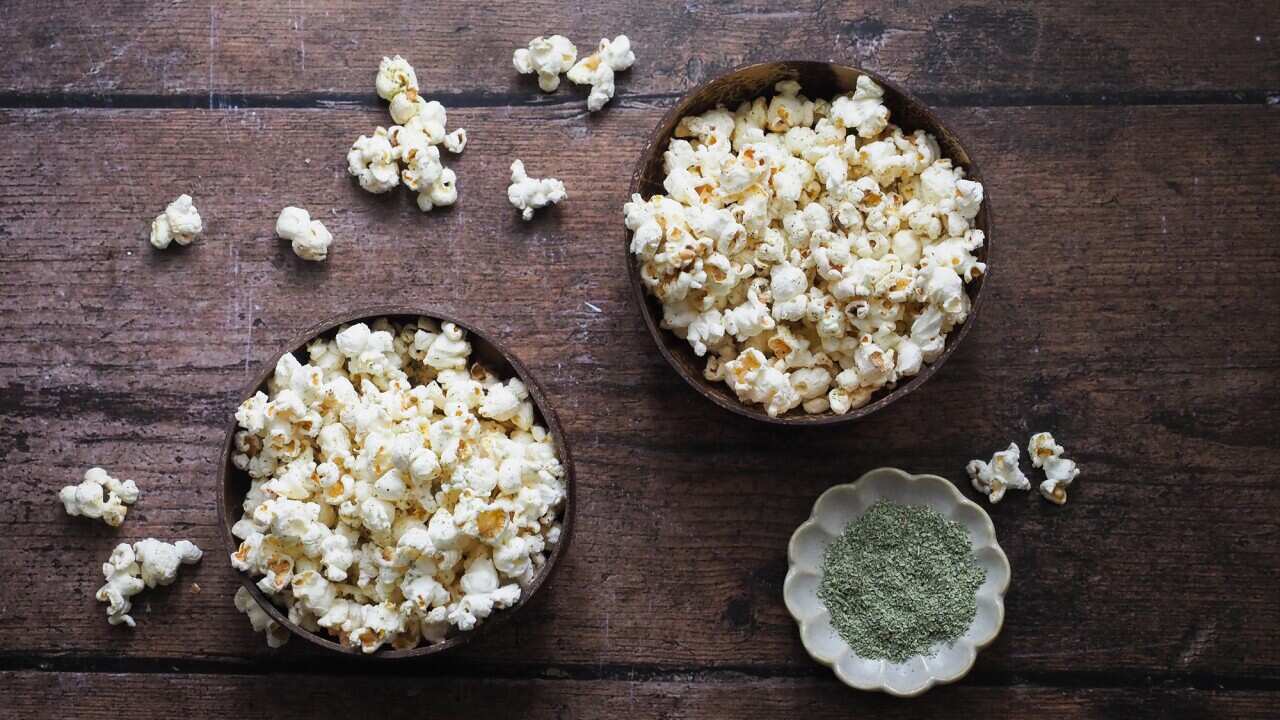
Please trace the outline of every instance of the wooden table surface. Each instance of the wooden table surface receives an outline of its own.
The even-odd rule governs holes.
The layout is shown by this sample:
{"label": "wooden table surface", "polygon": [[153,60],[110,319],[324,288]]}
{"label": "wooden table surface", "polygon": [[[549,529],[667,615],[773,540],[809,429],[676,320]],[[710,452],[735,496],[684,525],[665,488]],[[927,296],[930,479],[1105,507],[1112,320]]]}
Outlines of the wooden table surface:
{"label": "wooden table surface", "polygon": [[[1280,9],[1268,0],[1007,3],[988,0],[617,3],[329,2],[6,2],[0,30],[0,456],[5,472],[0,502],[0,718],[309,716],[590,718],[781,717],[1277,717],[1280,713],[1280,372]],[[621,204],[645,135],[684,91],[741,63],[790,58],[838,60],[884,73],[934,105],[982,163],[996,225],[988,304],[958,354],[920,391],[857,425],[789,432],[731,415],[694,394],[660,358],[633,305],[624,273]],[[295,643],[273,652],[231,604],[236,581],[215,525],[215,464],[239,389],[298,330],[323,316],[377,302],[426,303],[470,319],[507,343],[542,381],[565,426],[578,465],[578,528],[558,575],[516,622],[455,654],[418,663],[350,662]],[[788,538],[823,489],[884,465],[948,476],[970,496],[964,463],[1050,429],[1084,468],[1065,508],[1019,493],[989,510],[1014,569],[1004,630],[966,679],[910,702],[848,690],[806,656],[780,598]],[[472,142],[455,162],[461,199],[453,209],[422,215],[404,192],[369,196],[346,175],[345,153],[355,136],[390,121],[371,84],[380,56],[401,52]],[[554,31],[589,49],[601,35],[629,34],[639,57],[604,112],[587,115],[583,87],[545,95],[510,67],[511,51],[533,36]],[[120,539],[188,537],[209,552],[174,585],[136,598],[137,629],[110,627],[94,597],[101,563]],[[55,493],[94,464],[136,481],[145,493],[121,529],[65,515]],[[337,237],[327,264],[302,263],[273,234],[274,216],[288,203],[309,207]],[[571,199],[523,224],[504,198],[510,160],[520,156],[533,174],[564,178]],[[148,221],[180,192],[192,193],[208,228],[196,245],[157,252],[146,243]]]}

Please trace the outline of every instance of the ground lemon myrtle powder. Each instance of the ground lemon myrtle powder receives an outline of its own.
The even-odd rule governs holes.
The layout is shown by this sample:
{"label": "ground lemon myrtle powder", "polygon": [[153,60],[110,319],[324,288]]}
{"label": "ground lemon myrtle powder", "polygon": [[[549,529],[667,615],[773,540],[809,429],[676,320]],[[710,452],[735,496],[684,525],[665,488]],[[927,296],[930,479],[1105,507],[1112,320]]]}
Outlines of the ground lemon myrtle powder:
{"label": "ground lemon myrtle powder", "polygon": [[864,658],[901,662],[915,655],[928,654],[933,646],[953,641],[967,630],[976,613],[976,592],[985,580],[985,570],[975,561],[966,528],[930,508],[878,501],[856,520],[850,523],[825,551],[818,595],[830,613],[832,625],[855,653]]}

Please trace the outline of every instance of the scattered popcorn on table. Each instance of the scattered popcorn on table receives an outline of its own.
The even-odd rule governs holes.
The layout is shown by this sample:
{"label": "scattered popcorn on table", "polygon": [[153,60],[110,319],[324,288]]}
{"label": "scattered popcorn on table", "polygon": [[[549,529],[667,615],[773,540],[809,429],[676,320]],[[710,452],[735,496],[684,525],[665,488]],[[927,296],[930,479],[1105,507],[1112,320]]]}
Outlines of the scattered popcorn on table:
{"label": "scattered popcorn on table", "polygon": [[183,194],[167,206],[164,212],[155,218],[151,225],[150,242],[156,249],[166,249],[173,241],[185,246],[194,241],[203,231],[202,220],[189,195]]}
{"label": "scattered popcorn on table", "polygon": [[517,159],[511,163],[511,180],[508,190],[508,199],[513,206],[521,211],[522,218],[527,221],[532,219],[535,209],[558,203],[568,197],[565,188],[560,180],[553,178],[535,179],[527,176],[522,160]]}
{"label": "scattered popcorn on table", "polygon": [[468,141],[466,130],[462,128],[458,128],[446,135],[442,143],[445,147],[447,151],[453,154],[461,154],[464,150]]}
{"label": "scattered popcorn on table", "polygon": [[[443,640],[449,632],[470,630],[498,609],[516,604],[559,538],[558,511],[565,498],[564,472],[549,433],[534,421],[534,405],[519,378],[501,379],[471,358],[471,346],[460,327],[423,318],[405,323],[386,320],[345,326],[333,339],[316,339],[307,348],[307,364],[288,353],[279,359],[267,393],[259,392],[238,409],[233,463],[250,476],[250,487],[232,532],[243,541],[231,558],[233,566],[258,578],[257,586],[302,627],[331,634],[339,642],[371,653],[386,645],[401,649]],[[270,626],[249,607],[251,596],[236,604],[273,643]]]}
{"label": "scattered popcorn on table", "polygon": [[347,156],[349,174],[357,179],[362,188],[372,193],[385,193],[401,183],[417,194],[417,203],[422,212],[454,204],[457,199],[456,174],[441,163],[439,146],[456,155],[464,151],[468,140],[465,129],[459,128],[447,133],[447,111],[441,103],[420,97],[415,70],[399,55],[382,59],[376,79],[376,88],[380,97],[389,101],[389,112],[394,123],[390,128],[377,127],[372,136],[359,135]]}
{"label": "scattered popcorn on table", "polygon": [[974,459],[968,464],[966,469],[976,490],[987,495],[991,504],[998,503],[1003,497],[1007,489],[1030,490],[1030,482],[1019,468],[1020,451],[1016,443],[1011,443],[1006,450],[995,453],[989,463]]}
{"label": "scattered popcorn on table", "polygon": [[513,65],[520,74],[537,74],[540,89],[548,93],[553,92],[559,87],[560,81],[559,75],[568,72],[577,58],[577,48],[566,38],[560,35],[555,35],[548,37],[538,37],[531,40],[526,48],[517,49],[513,55]]}
{"label": "scattered popcorn on table", "polygon": [[774,96],[743,103],[734,111],[721,107],[681,119],[665,152],[665,193],[646,199],[637,194],[623,208],[643,283],[663,306],[662,326],[689,342],[697,356],[706,356],[706,378],[727,383],[743,403],[762,405],[772,417],[794,411],[843,414],[868,403],[875,392],[911,377],[942,354],[948,332],[968,318],[970,301],[963,286],[986,271],[974,254],[984,243],[983,231],[971,227],[982,203],[982,187],[941,156],[936,140],[924,131],[907,134],[889,122],[881,87],[864,75],[854,91],[829,102],[806,99],[796,81],[778,82]]}
{"label": "scattered popcorn on table", "polygon": [[1042,496],[1060,506],[1067,501],[1066,489],[1079,474],[1079,469],[1075,462],[1062,456],[1064,448],[1056,443],[1052,435],[1046,431],[1032,435],[1028,447],[1028,452],[1035,467],[1042,468],[1047,479],[1038,486]]}
{"label": "scattered popcorn on table", "polygon": [[133,480],[121,481],[111,476],[103,468],[95,467],[86,471],[80,485],[65,486],[58,494],[67,515],[100,518],[111,527],[120,527],[127,513],[127,506],[136,502],[141,494]]}
{"label": "scattered popcorn on table", "polygon": [[635,60],[629,38],[625,35],[618,35],[612,42],[606,38],[600,41],[597,52],[580,60],[567,71],[567,78],[576,84],[592,86],[587,101],[589,112],[597,112],[613,98],[615,92],[614,75],[631,67]]}
{"label": "scattered popcorn on table", "polygon": [[400,56],[396,54],[393,58],[383,57],[375,79],[375,87],[379,96],[386,100],[391,100],[398,94],[407,90],[418,90],[418,83],[414,68]]}
{"label": "scattered popcorn on table", "polygon": [[293,252],[300,258],[310,261],[324,261],[327,257],[328,249],[334,238],[320,220],[312,220],[307,210],[290,206],[281,211],[276,224],[276,234],[283,239],[290,240]]}
{"label": "scattered popcorn on table", "polygon": [[110,625],[124,624],[133,628],[136,621],[129,615],[132,605],[131,598],[146,588],[153,588],[159,585],[170,585],[176,578],[180,564],[194,564],[202,558],[202,551],[185,539],[173,544],[149,538],[133,544],[123,543],[116,546],[107,562],[103,566],[103,572],[106,582],[95,594],[96,599],[108,604],[107,614]]}

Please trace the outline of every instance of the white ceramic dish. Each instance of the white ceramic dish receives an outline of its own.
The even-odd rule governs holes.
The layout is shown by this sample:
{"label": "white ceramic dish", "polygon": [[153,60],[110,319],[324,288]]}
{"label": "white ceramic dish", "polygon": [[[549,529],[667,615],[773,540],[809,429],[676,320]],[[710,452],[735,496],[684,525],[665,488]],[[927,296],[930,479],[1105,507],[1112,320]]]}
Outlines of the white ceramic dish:
{"label": "white ceramic dish", "polygon": [[[952,483],[936,475],[914,475],[892,468],[880,468],[867,473],[853,483],[834,486],[817,498],[811,516],[794,532],[788,548],[789,567],[784,584],[784,600],[789,611],[798,623],[802,643],[813,659],[832,668],[839,680],[856,689],[880,691],[903,697],[917,696],[935,685],[957,681],[973,667],[977,650],[991,643],[1001,630],[1004,613],[1003,599],[1012,573],[1006,556],[996,541],[994,526],[983,508],[963,497]],[[860,517],[871,504],[882,499],[901,504],[928,506],[963,525],[968,531],[977,561],[986,569],[986,580],[977,592],[977,613],[967,632],[949,646],[940,646],[935,655],[914,657],[900,663],[858,657],[831,626],[828,612],[817,595],[824,551],[850,521]]]}

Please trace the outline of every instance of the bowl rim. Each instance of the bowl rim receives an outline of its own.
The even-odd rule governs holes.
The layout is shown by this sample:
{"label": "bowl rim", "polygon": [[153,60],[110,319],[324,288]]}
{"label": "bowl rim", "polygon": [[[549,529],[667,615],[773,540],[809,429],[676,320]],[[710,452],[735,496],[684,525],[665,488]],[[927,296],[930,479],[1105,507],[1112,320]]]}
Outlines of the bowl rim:
{"label": "bowl rim", "polygon": [[[367,654],[356,648],[343,645],[293,623],[260,589],[249,574],[232,568],[240,583],[271,618],[297,636],[317,646],[346,655],[375,660],[389,660],[432,656],[467,644],[506,622],[529,602],[553,575],[571,540],[576,506],[574,464],[563,428],[541,385],[514,354],[491,336],[451,314],[428,305],[395,305],[364,306],[332,315],[294,334],[284,343],[281,351],[268,357],[241,392],[235,408],[264,387],[283,353],[305,351],[306,343],[347,323],[368,322],[385,317],[424,317],[441,322],[453,323],[493,349],[507,361],[528,390],[537,414],[541,416],[555,446],[565,472],[565,498],[560,512],[561,538],[548,555],[545,563],[527,587],[522,588],[521,599],[513,606],[494,613],[472,630],[458,633],[439,643],[421,644],[413,648],[380,650]],[[235,478],[231,463],[235,435],[239,428],[234,413],[224,437],[218,472],[217,512],[219,528],[228,557],[239,549],[240,543],[232,533],[232,509],[227,506],[230,484]],[[237,508],[236,517],[243,515]]]}
{"label": "bowl rim", "polygon": [[[852,482],[833,485],[822,492],[815,500],[808,516],[798,525],[789,538],[787,548],[788,569],[783,582],[783,603],[788,613],[796,623],[805,652],[816,662],[830,668],[842,683],[854,689],[884,692],[893,696],[907,698],[919,696],[936,686],[957,682],[968,674],[976,663],[977,654],[996,640],[1003,629],[1005,614],[1005,598],[1012,579],[1012,568],[1007,555],[1000,545],[991,517],[980,504],[966,497],[955,484],[943,477],[932,474],[913,474],[897,468],[883,466],[867,471]],[[990,636],[981,642],[969,643],[973,653],[960,671],[950,675],[940,675],[930,669],[928,681],[918,688],[905,693],[884,683],[882,677],[874,684],[863,686],[854,685],[839,672],[835,663],[822,658],[815,654],[804,641],[806,622],[793,608],[789,599],[795,578],[810,573],[797,567],[797,543],[801,533],[819,524],[816,516],[825,499],[834,492],[859,491],[857,486],[870,477],[889,475],[900,483],[929,484],[943,487],[956,507],[965,506],[978,511],[977,517],[982,519],[978,531],[991,542],[983,547],[990,548],[1004,570],[1004,580],[995,593],[996,609],[995,626]],[[841,638],[840,643],[848,653],[856,655]],[[885,499],[887,495],[879,494],[874,499]]]}
{"label": "bowl rim", "polygon": [[942,122],[931,107],[893,82],[875,72],[856,66],[816,60],[778,60],[740,65],[720,75],[705,81],[681,95],[650,133],[635,163],[628,190],[628,200],[639,191],[647,160],[670,141],[670,135],[662,132],[663,128],[688,112],[683,106],[715,84],[725,82],[738,75],[776,66],[787,67],[818,66],[866,75],[886,90],[917,110],[934,126],[947,134],[969,159],[964,165],[967,178],[983,182],[984,196],[982,207],[985,219],[980,227],[984,232],[984,257],[988,267],[973,290],[966,284],[966,292],[970,294],[970,310],[965,322],[948,334],[942,354],[931,363],[926,363],[918,374],[887,392],[876,391],[877,396],[872,402],[841,415],[829,411],[814,415],[792,412],[773,418],[763,409],[726,396],[711,388],[712,382],[687,372],[664,341],[663,335],[670,332],[661,328],[655,317],[654,306],[658,300],[649,295],[640,278],[639,266],[630,248],[632,232],[623,226],[623,255],[634,301],[652,338],[669,366],[700,395],[722,408],[741,416],[779,426],[805,427],[831,425],[859,420],[880,410],[913,392],[939,371],[970,331],[983,304],[984,291],[990,280],[992,229],[994,224],[991,200],[977,162],[957,133]]}

